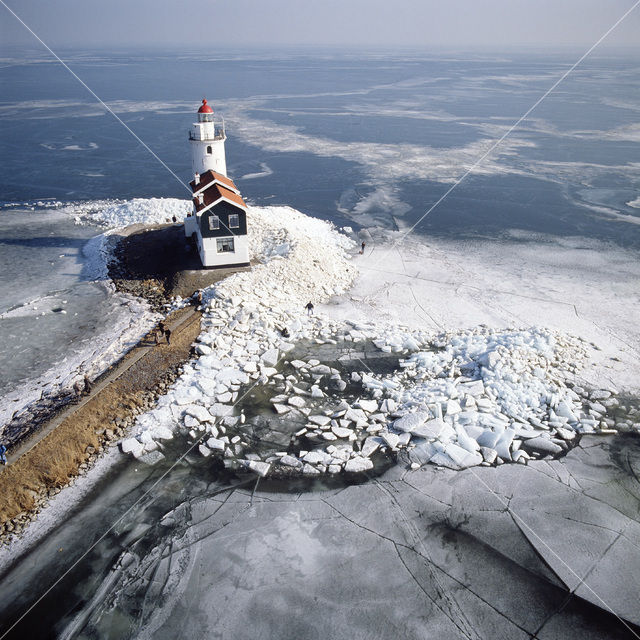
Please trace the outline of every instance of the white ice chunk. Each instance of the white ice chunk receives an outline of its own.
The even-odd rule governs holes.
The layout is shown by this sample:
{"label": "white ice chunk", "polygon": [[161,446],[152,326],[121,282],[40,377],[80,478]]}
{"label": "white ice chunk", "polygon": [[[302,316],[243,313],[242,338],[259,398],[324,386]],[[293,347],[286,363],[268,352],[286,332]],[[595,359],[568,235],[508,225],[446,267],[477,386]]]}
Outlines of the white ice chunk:
{"label": "white ice chunk", "polygon": [[121,442],[121,449],[123,453],[130,453],[136,457],[140,456],[143,452],[144,448],[142,443],[135,438],[131,437],[126,439]]}
{"label": "white ice chunk", "polygon": [[406,432],[412,432],[418,427],[424,424],[431,417],[430,413],[423,411],[417,411],[417,412],[405,415],[395,421],[393,425],[396,430]]}
{"label": "white ice chunk", "polygon": [[211,414],[204,406],[191,404],[185,408],[185,413],[195,418],[200,422],[209,422],[215,420]]}
{"label": "white ice chunk", "polygon": [[279,361],[279,350],[276,348],[271,348],[263,353],[261,357],[262,362],[268,367],[276,367]]}
{"label": "white ice chunk", "polygon": [[363,472],[369,470],[373,468],[373,462],[368,458],[364,458],[359,456],[350,459],[346,462],[345,467],[345,471],[352,473],[358,473]]}

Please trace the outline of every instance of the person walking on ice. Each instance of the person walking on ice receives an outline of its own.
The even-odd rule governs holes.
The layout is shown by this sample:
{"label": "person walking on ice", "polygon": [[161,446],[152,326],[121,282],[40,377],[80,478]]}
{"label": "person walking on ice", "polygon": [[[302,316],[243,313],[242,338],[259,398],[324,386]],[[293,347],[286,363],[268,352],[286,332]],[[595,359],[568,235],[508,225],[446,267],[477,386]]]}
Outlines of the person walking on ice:
{"label": "person walking on ice", "polygon": [[309,316],[313,315],[314,311],[314,306],[312,302],[308,302],[305,308],[307,311],[307,315]]}
{"label": "person walking on ice", "polygon": [[360,254],[364,254],[365,246],[366,248],[366,244],[363,240],[361,243],[361,247]]}
{"label": "person walking on ice", "polygon": [[4,444],[0,444],[0,464],[5,465],[7,465],[6,451],[7,451],[6,447]]}

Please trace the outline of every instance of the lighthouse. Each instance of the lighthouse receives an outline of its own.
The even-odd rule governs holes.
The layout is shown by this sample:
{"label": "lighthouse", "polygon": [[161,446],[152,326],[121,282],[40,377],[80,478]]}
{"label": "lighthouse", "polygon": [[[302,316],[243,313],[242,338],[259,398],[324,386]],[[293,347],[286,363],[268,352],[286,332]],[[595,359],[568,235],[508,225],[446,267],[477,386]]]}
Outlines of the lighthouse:
{"label": "lighthouse", "polygon": [[243,267],[249,266],[249,258],[247,228],[247,206],[234,182],[226,175],[225,142],[224,122],[215,123],[213,110],[204,98],[198,112],[198,122],[194,123],[189,132],[192,160],[192,179],[189,184],[193,193],[193,211],[185,219],[185,235],[192,240],[198,251],[203,266],[210,268]]}
{"label": "lighthouse", "polygon": [[204,174],[209,169],[226,176],[225,139],[224,121],[216,122],[214,118],[214,111],[204,98],[197,114],[199,120],[193,124],[189,134],[192,162],[192,174]]}

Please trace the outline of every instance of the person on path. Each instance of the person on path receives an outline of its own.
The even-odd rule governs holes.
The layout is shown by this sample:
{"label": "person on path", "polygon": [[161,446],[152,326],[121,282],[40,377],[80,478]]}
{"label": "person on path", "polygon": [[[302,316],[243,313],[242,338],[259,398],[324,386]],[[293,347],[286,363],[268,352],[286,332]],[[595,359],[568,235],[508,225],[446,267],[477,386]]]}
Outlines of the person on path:
{"label": "person on path", "polygon": [[84,385],[83,394],[88,396],[91,392],[92,388],[92,384],[87,374],[84,375],[84,381],[83,379]]}
{"label": "person on path", "polygon": [[164,333],[166,338],[167,344],[170,345],[171,331],[171,330],[167,328]]}
{"label": "person on path", "polygon": [[0,464],[5,465],[7,465],[6,451],[7,451],[6,447],[4,444],[0,444]]}
{"label": "person on path", "polygon": [[366,246],[366,244],[363,240],[361,244],[361,249],[360,254],[363,254]]}
{"label": "person on path", "polygon": [[307,311],[308,316],[313,315],[314,311],[314,306],[312,302],[308,302],[305,308]]}

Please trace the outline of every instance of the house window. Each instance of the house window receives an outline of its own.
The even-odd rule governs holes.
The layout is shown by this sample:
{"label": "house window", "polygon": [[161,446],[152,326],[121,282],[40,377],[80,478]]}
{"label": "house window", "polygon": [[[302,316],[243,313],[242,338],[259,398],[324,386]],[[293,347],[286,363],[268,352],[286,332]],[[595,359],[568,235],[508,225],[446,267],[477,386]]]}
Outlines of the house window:
{"label": "house window", "polygon": [[212,154],[212,146],[207,146],[207,154],[210,155]]}
{"label": "house window", "polygon": [[229,217],[229,227],[232,228],[238,228],[239,226],[239,215],[237,214],[230,214]]}
{"label": "house window", "polygon": [[209,218],[209,229],[212,230],[218,230],[220,227],[220,220],[218,216],[216,215],[211,215]]}
{"label": "house window", "polygon": [[220,253],[230,252],[231,253],[235,252],[234,245],[234,238],[223,238],[217,240],[217,252]]}

